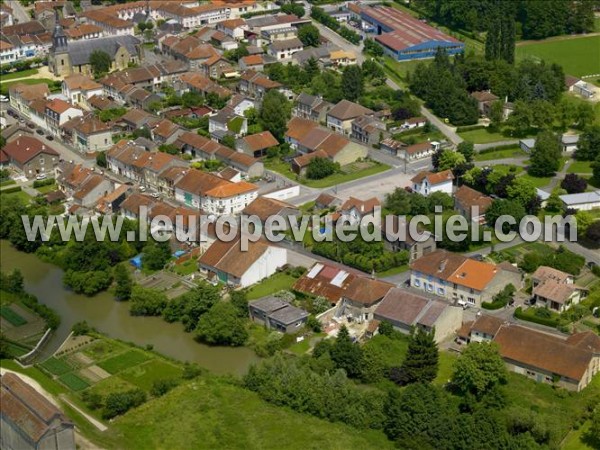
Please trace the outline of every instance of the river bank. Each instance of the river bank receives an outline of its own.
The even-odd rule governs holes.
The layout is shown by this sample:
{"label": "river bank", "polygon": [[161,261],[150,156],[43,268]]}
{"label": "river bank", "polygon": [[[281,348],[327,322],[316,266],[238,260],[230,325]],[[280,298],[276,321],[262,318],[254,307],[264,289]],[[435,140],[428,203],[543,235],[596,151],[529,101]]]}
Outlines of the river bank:
{"label": "river bank", "polygon": [[40,260],[36,255],[20,252],[13,248],[9,242],[2,240],[0,244],[0,258],[2,270],[9,271],[18,268],[23,273],[26,290],[37,297],[40,302],[52,308],[61,318],[61,323],[45,349],[46,357],[54,353],[70,333],[73,324],[85,320],[91,326],[111,337],[140,346],[151,345],[156,351],[176,360],[195,363],[217,374],[229,374],[240,375],[246,372],[249,366],[258,359],[253,350],[246,347],[229,348],[208,346],[194,341],[192,333],[186,333],[180,323],[167,323],[159,317],[134,317],[129,314],[129,305],[125,302],[117,302],[109,292],[102,292],[92,297],[76,294],[64,287],[62,282],[63,271],[58,267]]}

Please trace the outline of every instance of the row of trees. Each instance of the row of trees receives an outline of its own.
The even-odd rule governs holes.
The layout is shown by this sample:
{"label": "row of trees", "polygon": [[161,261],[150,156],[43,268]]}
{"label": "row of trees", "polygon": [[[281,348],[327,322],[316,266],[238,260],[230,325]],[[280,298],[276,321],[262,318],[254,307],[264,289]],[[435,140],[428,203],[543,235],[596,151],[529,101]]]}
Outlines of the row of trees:
{"label": "row of trees", "polygon": [[413,0],[414,7],[428,17],[452,27],[475,32],[483,32],[491,29],[498,15],[502,15],[508,21],[512,22],[517,35],[525,39],[541,39],[551,36],[566,34],[590,32],[594,30],[594,1],[558,0],[518,0],[507,2],[498,2],[494,0],[484,0],[476,2],[467,2],[436,0]]}

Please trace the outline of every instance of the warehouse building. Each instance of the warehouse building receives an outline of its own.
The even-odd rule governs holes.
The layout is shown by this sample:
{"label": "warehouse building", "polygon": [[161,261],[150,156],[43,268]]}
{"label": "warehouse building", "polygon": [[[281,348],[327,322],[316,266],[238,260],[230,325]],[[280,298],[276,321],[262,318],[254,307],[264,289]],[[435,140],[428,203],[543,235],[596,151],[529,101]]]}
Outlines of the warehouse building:
{"label": "warehouse building", "polygon": [[434,57],[438,47],[444,48],[449,55],[453,55],[464,52],[465,45],[456,39],[406,13],[390,7],[375,7],[373,8],[362,8],[361,17],[363,21],[373,26],[377,35],[375,39],[383,48],[385,53],[400,61],[429,58]]}

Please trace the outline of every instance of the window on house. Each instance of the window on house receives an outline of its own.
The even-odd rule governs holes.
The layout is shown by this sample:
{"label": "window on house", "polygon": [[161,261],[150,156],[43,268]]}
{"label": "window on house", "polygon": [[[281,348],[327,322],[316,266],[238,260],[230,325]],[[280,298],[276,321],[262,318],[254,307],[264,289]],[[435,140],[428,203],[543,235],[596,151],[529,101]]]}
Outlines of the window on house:
{"label": "window on house", "polygon": [[420,287],[421,285],[421,284],[420,280],[416,279],[415,278],[414,284],[416,287]]}

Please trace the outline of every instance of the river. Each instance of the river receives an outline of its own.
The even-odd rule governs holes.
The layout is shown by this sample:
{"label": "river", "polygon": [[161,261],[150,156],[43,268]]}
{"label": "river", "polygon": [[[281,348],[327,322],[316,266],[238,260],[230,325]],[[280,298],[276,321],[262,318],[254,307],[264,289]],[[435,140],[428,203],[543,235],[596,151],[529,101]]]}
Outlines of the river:
{"label": "river", "polygon": [[4,272],[17,268],[23,273],[26,290],[36,296],[38,300],[55,310],[61,316],[61,324],[46,347],[52,352],[56,350],[68,335],[73,324],[84,320],[99,331],[111,337],[142,346],[153,345],[154,350],[177,360],[193,362],[217,374],[244,374],[250,364],[258,360],[253,350],[245,347],[232,348],[224,347],[212,347],[196,342],[191,333],[184,332],[181,324],[177,323],[170,324],[157,317],[130,317],[128,302],[116,302],[108,292],[103,292],[93,297],[88,297],[76,294],[64,287],[62,283],[63,271],[56,266],[42,261],[34,255],[17,251],[4,239],[0,244],[1,267]]}

